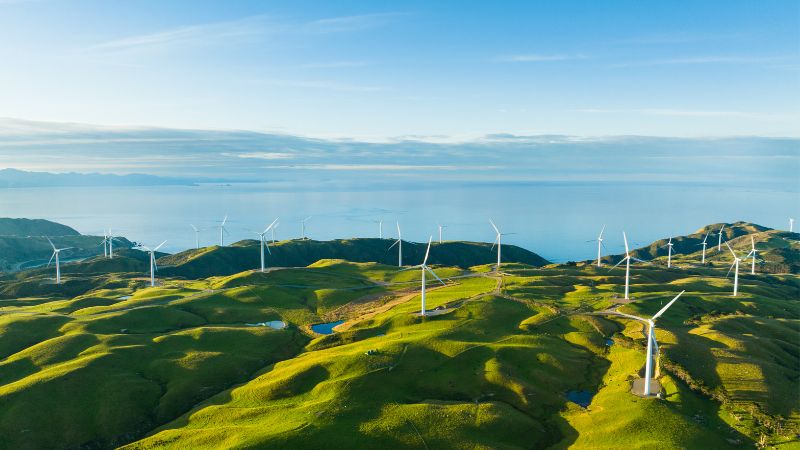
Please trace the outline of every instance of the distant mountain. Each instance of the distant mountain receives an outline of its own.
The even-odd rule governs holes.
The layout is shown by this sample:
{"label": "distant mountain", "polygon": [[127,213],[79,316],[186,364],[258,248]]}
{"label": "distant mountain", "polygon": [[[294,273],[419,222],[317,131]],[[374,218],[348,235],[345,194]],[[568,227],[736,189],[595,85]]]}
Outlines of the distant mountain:
{"label": "distant mountain", "polygon": [[[50,221],[38,219],[22,219],[0,218],[0,271],[15,271],[47,264],[53,250],[46,238],[50,238],[58,248],[72,247],[61,254],[62,261],[73,259],[80,259],[103,254],[102,237],[82,235],[71,227]],[[119,237],[114,242],[115,249],[124,249],[133,247],[134,243],[125,238]]]}
{"label": "distant mountain", "polygon": [[103,186],[148,186],[171,185],[191,185],[194,183],[184,179],[160,177],[152,175],[138,174],[121,175],[90,173],[65,173],[31,172],[14,169],[1,169],[0,174],[0,188],[49,187],[80,187]]}
{"label": "distant mountain", "polygon": [[[323,259],[342,259],[353,262],[375,262],[395,266],[398,262],[397,248],[388,249],[393,241],[388,239],[361,238],[329,241],[301,240],[282,241],[270,246],[271,254],[267,254],[267,265],[275,267],[304,267]],[[256,268],[260,265],[259,242],[254,240],[245,240],[226,247],[213,246],[174,254],[159,259],[160,273],[165,276],[181,276],[189,278],[197,278],[215,275],[228,275]],[[491,243],[457,242],[432,243],[429,264],[466,268],[496,262],[496,250],[491,250]],[[513,245],[503,245],[503,261],[521,263],[539,267],[548,264],[547,260],[532,252]],[[403,263],[408,266],[422,263],[426,245],[403,241]]]}

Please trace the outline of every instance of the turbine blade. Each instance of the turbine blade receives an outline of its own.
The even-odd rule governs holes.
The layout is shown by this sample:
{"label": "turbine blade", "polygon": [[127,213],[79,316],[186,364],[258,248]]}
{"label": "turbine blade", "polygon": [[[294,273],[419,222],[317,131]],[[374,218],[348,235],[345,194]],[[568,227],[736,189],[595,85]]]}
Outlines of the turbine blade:
{"label": "turbine blade", "polygon": [[264,234],[265,233],[271,229],[275,226],[279,218],[277,218],[264,230]]}
{"label": "turbine blade", "polygon": [[200,231],[192,224],[190,224],[190,227],[196,232]]}
{"label": "turbine blade", "polygon": [[732,271],[736,263],[734,262],[730,267],[727,273],[726,274],[726,278],[730,275],[731,269]]}
{"label": "turbine blade", "polygon": [[624,317],[635,320],[643,322],[648,323],[646,319],[636,316],[629,314],[619,312],[615,312],[615,315],[623,316]]}
{"label": "turbine blade", "polygon": [[751,234],[751,242],[753,251],[755,251],[755,245],[754,238]]}
{"label": "turbine blade", "polygon": [[156,251],[164,245],[167,241],[165,239],[162,243],[155,247],[153,251],[155,252]]}
{"label": "turbine blade", "polygon": [[271,255],[271,251],[270,250],[268,241],[265,241],[265,246],[268,253],[269,254]]}
{"label": "turbine blade", "polygon": [[442,285],[446,286],[446,284],[442,279],[438,277],[433,270],[428,267],[429,266],[424,265],[423,268],[426,270],[438,280]]}
{"label": "turbine blade", "polygon": [[426,264],[428,259],[431,246],[432,238],[432,236],[430,236],[427,248],[424,259],[422,264],[424,265]]}
{"label": "turbine blade", "polygon": [[624,240],[625,250],[626,255],[630,254],[629,253],[629,247],[626,234],[623,230],[623,236]]}
{"label": "turbine blade", "polygon": [[225,215],[221,225],[221,226],[225,227],[224,226],[227,221],[228,217],[229,216]]}
{"label": "turbine blade", "polygon": [[50,260],[48,262],[47,267],[49,267],[52,262],[52,261],[56,254],[56,251],[54,251],[51,256]]}
{"label": "turbine blade", "polygon": [[735,259],[737,258],[736,254],[735,253],[732,249],[728,243],[729,242],[725,242],[726,245]]}
{"label": "turbine blade", "polygon": [[603,234],[606,227],[605,223],[602,227],[601,231],[599,235],[598,239],[602,239]]}
{"label": "turbine blade", "polygon": [[627,255],[626,257],[622,259],[610,269],[608,270],[611,270],[617,267],[628,259],[630,258]]}
{"label": "turbine blade", "polygon": [[498,228],[492,220],[493,219],[489,219],[491,226],[493,227],[497,234],[500,234],[500,232]]}
{"label": "turbine blade", "polygon": [[56,247],[55,246],[49,238],[50,237],[46,237],[47,240],[50,244],[55,251],[56,249]]}
{"label": "turbine blade", "polygon": [[401,241],[399,239],[395,241],[387,250],[387,251],[391,249]]}
{"label": "turbine blade", "polygon": [[398,240],[402,239],[401,238],[401,231],[400,227],[399,222],[396,222],[396,224],[398,235]]}
{"label": "turbine blade", "polygon": [[651,320],[655,320],[663,314],[674,302],[678,300],[679,297],[686,291],[684,290],[677,295],[666,305],[654,315],[651,319]]}

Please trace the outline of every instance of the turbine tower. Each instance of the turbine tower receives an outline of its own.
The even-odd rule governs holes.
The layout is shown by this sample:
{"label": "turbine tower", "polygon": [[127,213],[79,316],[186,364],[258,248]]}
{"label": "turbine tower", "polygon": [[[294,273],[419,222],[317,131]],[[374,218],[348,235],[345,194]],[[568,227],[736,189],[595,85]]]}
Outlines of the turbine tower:
{"label": "turbine tower", "polygon": [[629,247],[626,234],[623,230],[623,236],[625,248],[625,254],[624,258],[620,260],[617,264],[613,266],[610,270],[618,267],[621,263],[626,262],[625,284],[624,299],[629,299],[629,290],[630,268],[630,264],[631,260],[635,260],[641,262],[645,262],[641,260],[633,257],[630,253]]}
{"label": "turbine tower", "polygon": [[402,262],[402,239],[400,226],[398,221],[396,224],[397,225],[398,239],[388,248],[390,249],[396,245],[398,245],[398,267],[402,267],[403,263]]}
{"label": "turbine tower", "polygon": [[118,239],[112,235],[110,227],[107,234],[108,244],[108,257],[109,259],[113,259],[114,254],[113,253],[113,241],[115,240],[119,241],[119,239]]}
{"label": "turbine tower", "polygon": [[442,240],[442,234],[443,228],[447,228],[447,226],[439,224],[437,224],[438,226],[438,242],[440,245],[443,241]]}
{"label": "turbine tower", "polygon": [[493,221],[490,219],[490,223],[496,233],[496,238],[492,247],[492,250],[496,244],[497,248],[497,258],[496,271],[499,272],[501,264],[501,237],[508,234],[501,233],[500,231]]}
{"label": "turbine tower", "polygon": [[382,219],[371,221],[374,223],[378,224],[379,232],[379,239],[383,239],[382,228],[382,226],[383,220]]}
{"label": "turbine tower", "polygon": [[645,369],[644,396],[649,396],[651,392],[650,387],[652,375],[652,364],[654,360],[653,355],[653,348],[654,346],[657,354],[655,360],[658,359],[659,350],[655,335],[655,322],[686,290],[682,291],[676,296],[666,305],[653,316],[649,319],[645,319],[637,316],[622,313],[618,313],[619,315],[643,322],[648,325],[647,338],[647,356]]}
{"label": "turbine tower", "polygon": [[402,270],[410,270],[418,268],[421,269],[421,316],[426,316],[426,271],[430,273],[434,277],[443,285],[447,285],[427,266],[427,262],[431,246],[432,237],[431,235],[427,248],[423,262],[421,264]]}
{"label": "turbine tower", "polygon": [[103,247],[104,253],[104,257],[108,258],[108,245],[107,247],[108,241],[108,234],[106,230],[103,230],[104,235],[100,245],[104,246]]}
{"label": "turbine tower", "polygon": [[729,249],[734,258],[734,261],[726,276],[726,277],[730,274],[731,270],[735,269],[734,274],[734,281],[733,296],[738,296],[738,282],[739,266],[742,259],[738,257],[728,243],[726,241],[726,245]]}
{"label": "turbine tower", "polygon": [[56,284],[61,284],[60,267],[60,261],[59,256],[61,251],[73,248],[75,247],[58,248],[54,245],[50,239],[46,237],[48,241],[53,249],[53,252],[49,261],[48,262],[48,268],[55,257],[56,275]]}
{"label": "turbine tower", "polygon": [[228,230],[225,227],[228,217],[229,216],[225,215],[220,225],[218,225],[220,236],[220,247],[224,247],[224,234],[229,234]]}
{"label": "turbine tower", "polygon": [[261,273],[265,271],[265,257],[264,250],[266,246],[267,252],[271,255],[268,244],[265,238],[267,233],[271,230],[273,230],[273,228],[279,219],[277,217],[263,232],[257,233],[260,238],[260,262],[261,264],[260,269]]}
{"label": "turbine tower", "polygon": [[704,239],[701,244],[703,246],[701,264],[703,265],[705,264],[705,260],[707,245],[707,240],[709,236],[710,232],[709,230],[706,235]]}
{"label": "turbine tower", "polygon": [[153,287],[155,286],[155,271],[157,271],[157,267],[155,255],[155,252],[164,245],[167,241],[165,240],[160,244],[153,249],[151,249],[141,244],[139,247],[150,253],[150,286]]}
{"label": "turbine tower", "polygon": [[597,267],[600,268],[601,266],[601,250],[603,239],[603,234],[606,226],[604,224],[599,235],[597,239],[596,238],[597,244]]}
{"label": "turbine tower", "polygon": [[752,257],[751,268],[751,275],[755,275],[755,269],[757,257],[757,248],[756,250],[754,239],[752,235],[751,236],[751,252],[744,258]]}
{"label": "turbine tower", "polygon": [[199,243],[199,231],[201,231],[192,224],[190,224],[190,227],[194,230],[195,236],[195,244],[196,244],[195,248],[198,249],[200,248]]}
{"label": "turbine tower", "polygon": [[718,252],[722,251],[721,250],[721,246],[723,234],[724,227],[725,225],[723,224],[717,234],[718,234]]}
{"label": "turbine tower", "polygon": [[793,225],[795,221],[795,219],[793,218],[789,218],[789,232],[793,232]]}
{"label": "turbine tower", "polygon": [[301,239],[303,240],[307,239],[306,236],[306,222],[312,218],[312,216],[309,216],[302,220],[301,219],[301,224],[302,234]]}

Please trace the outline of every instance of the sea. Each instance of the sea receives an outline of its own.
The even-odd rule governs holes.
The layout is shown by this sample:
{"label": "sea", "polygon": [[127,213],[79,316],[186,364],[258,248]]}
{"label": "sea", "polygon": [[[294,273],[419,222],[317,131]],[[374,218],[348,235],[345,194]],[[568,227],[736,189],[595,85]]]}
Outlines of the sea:
{"label": "sea", "polygon": [[42,218],[69,225],[84,234],[101,235],[105,229],[151,247],[167,240],[162,249],[171,253],[195,247],[195,234],[190,225],[200,228],[200,245],[220,244],[219,223],[227,216],[225,244],[244,239],[254,239],[277,217],[276,240],[299,238],[302,233],[301,220],[310,217],[306,222],[306,236],[318,240],[360,237],[378,237],[381,231],[389,246],[397,236],[398,223],[404,240],[419,242],[438,240],[440,224],[443,239],[491,242],[496,238],[490,219],[502,230],[502,243],[521,246],[555,262],[591,259],[596,255],[596,238],[604,226],[604,253],[619,253],[623,250],[622,234],[625,230],[634,246],[673,236],[689,234],[708,224],[741,220],[779,229],[788,229],[788,217],[800,217],[800,190],[796,184],[786,186],[763,184],[755,186],[709,182],[542,182],[467,183],[439,186],[427,184],[377,188],[314,186],[275,189],[272,183],[204,183],[195,185],[126,187],[53,187],[0,189],[0,217]]}

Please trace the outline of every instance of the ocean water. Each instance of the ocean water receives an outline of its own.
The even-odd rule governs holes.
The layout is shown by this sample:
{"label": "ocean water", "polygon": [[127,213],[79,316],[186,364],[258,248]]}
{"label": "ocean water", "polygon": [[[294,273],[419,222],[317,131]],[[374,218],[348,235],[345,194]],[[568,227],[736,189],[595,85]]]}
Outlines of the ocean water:
{"label": "ocean water", "polygon": [[395,222],[400,222],[403,239],[421,242],[438,237],[437,223],[444,225],[444,240],[494,241],[495,236],[488,219],[492,218],[505,234],[502,242],[522,246],[554,261],[592,259],[596,251],[592,241],[606,224],[606,253],[622,252],[622,230],[626,231],[635,246],[673,235],[687,234],[709,223],[743,220],[786,230],[789,216],[800,218],[800,194],[796,186],[748,186],[707,183],[585,182],[533,182],[529,183],[466,183],[437,186],[430,184],[393,189],[384,187],[374,190],[349,185],[337,190],[328,187],[276,188],[265,183],[203,184],[195,186],[30,188],[0,189],[0,217],[42,218],[64,223],[85,234],[102,234],[102,230],[110,227],[113,233],[150,246],[168,240],[163,249],[171,253],[195,246],[191,223],[200,228],[200,245],[219,244],[218,222],[228,215],[226,243],[254,237],[278,216],[277,240],[301,236],[300,220],[308,216],[307,236],[321,240],[356,237],[378,237],[378,220],[383,220],[383,236],[388,239],[397,235]]}

